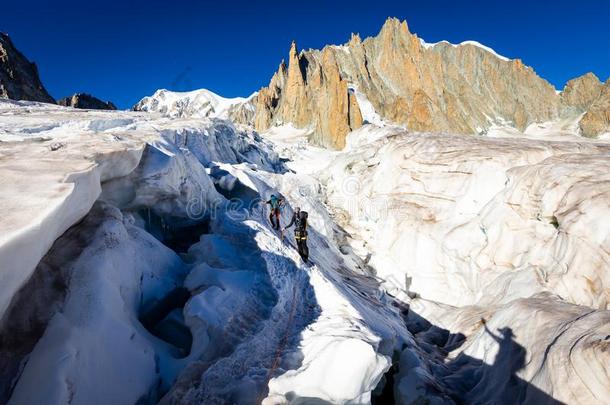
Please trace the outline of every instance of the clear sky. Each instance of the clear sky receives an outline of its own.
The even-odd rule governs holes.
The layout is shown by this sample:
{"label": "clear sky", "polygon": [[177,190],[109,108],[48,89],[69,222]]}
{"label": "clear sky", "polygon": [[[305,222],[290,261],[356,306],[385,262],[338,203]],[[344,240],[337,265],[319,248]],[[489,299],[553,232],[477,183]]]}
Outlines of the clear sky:
{"label": "clear sky", "polygon": [[206,88],[225,96],[245,96],[267,84],[282,58],[286,58],[291,40],[295,39],[300,48],[319,48],[327,44],[347,42],[351,32],[358,32],[363,38],[377,33],[388,15],[406,19],[411,30],[428,42],[476,40],[511,58],[520,58],[558,88],[562,88],[567,80],[590,71],[605,81],[610,75],[610,1],[604,0],[513,0],[497,1],[493,0],[453,1],[446,0],[292,1],[189,1],[177,0],[155,1],[148,0],[98,1],[25,0],[21,1],[3,1],[0,17],[0,30],[8,33],[17,47],[30,59],[38,64],[42,80],[53,97],[58,98],[77,92],[87,92],[105,100],[113,101],[121,108],[129,108],[142,97],[151,94],[157,89],[186,90]]}

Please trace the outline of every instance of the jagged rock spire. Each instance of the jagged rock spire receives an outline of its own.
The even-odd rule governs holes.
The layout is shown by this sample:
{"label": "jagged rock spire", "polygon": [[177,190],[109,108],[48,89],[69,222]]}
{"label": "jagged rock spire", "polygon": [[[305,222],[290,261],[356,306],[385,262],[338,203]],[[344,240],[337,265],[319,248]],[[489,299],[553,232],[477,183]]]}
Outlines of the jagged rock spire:
{"label": "jagged rock spire", "polygon": [[410,34],[409,29],[406,20],[401,21],[395,17],[388,17],[385,22],[380,31],[380,33],[389,32],[395,33]]}
{"label": "jagged rock spire", "polygon": [[359,33],[351,33],[351,36],[349,41],[349,45],[351,45],[360,44],[362,41],[360,36]]}
{"label": "jagged rock spire", "polygon": [[296,42],[294,39],[291,43],[289,54],[288,73],[288,82],[296,84],[303,85],[304,79],[302,70],[301,70],[299,54]]}

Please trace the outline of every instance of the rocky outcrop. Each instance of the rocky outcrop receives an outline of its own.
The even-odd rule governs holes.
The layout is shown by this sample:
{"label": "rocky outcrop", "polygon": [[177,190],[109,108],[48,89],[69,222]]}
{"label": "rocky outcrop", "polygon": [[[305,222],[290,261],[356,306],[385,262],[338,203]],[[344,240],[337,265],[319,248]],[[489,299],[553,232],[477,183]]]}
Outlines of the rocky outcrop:
{"label": "rocky outcrop", "polygon": [[569,81],[564,88],[561,94],[562,111],[562,115],[578,117],[582,115],[578,124],[581,135],[588,137],[596,137],[599,135],[610,131],[610,78],[605,84],[600,81],[594,73],[589,73]]}
{"label": "rocky outcrop", "polygon": [[482,133],[495,122],[508,123],[521,130],[533,122],[551,120],[559,116],[560,98],[552,86],[519,60],[510,60],[477,43],[472,42],[456,45],[445,42],[427,44],[409,31],[406,23],[392,18],[387,20],[378,36],[362,40],[355,34],[347,44],[340,46],[328,46],[321,50],[310,50],[298,53],[294,42],[290,50],[288,66],[282,63],[267,87],[260,90],[254,126],[262,131],[273,125],[290,122],[300,127],[312,127],[314,140],[323,145],[340,148],[345,144],[345,135],[362,124],[363,118],[355,96],[356,92],[371,103],[375,111],[385,119],[403,125],[414,131],[446,131],[463,134]]}
{"label": "rocky outcrop", "polygon": [[49,103],[56,103],[46,90],[40,80],[37,67],[34,63],[30,62],[23,54],[16,49],[8,35],[0,32],[0,98],[5,98],[17,100],[39,101]]}
{"label": "rocky outcrop", "polygon": [[257,129],[263,130],[274,124],[289,122],[301,127],[311,126],[314,130],[314,137],[317,143],[329,147],[342,148],[345,144],[345,134],[361,126],[363,121],[355,96],[348,90],[349,82],[342,75],[341,62],[332,48],[328,47],[320,52],[298,53],[296,43],[293,42],[290,49],[288,67],[283,61],[268,87],[260,90],[257,102],[255,125]]}
{"label": "rocky outcrop", "polygon": [[568,81],[561,94],[561,100],[563,108],[567,112],[574,111],[581,113],[588,109],[600,96],[604,87],[603,83],[592,73],[590,72],[573,80]]}
{"label": "rocky outcrop", "polygon": [[610,133],[610,78],[604,86],[599,97],[591,105],[580,121],[580,129],[583,136],[590,137],[595,137],[604,133]]}
{"label": "rocky outcrop", "polygon": [[82,109],[88,109],[111,110],[117,110],[117,107],[113,103],[109,101],[105,102],[95,97],[85,93],[76,93],[70,97],[66,97],[59,100],[57,104],[64,106]]}

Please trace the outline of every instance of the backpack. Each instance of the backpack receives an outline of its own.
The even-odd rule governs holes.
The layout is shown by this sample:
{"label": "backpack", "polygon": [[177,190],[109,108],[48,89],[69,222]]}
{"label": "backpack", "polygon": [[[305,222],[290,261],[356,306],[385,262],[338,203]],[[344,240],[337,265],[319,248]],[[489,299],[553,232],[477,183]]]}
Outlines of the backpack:
{"label": "backpack", "polygon": [[278,198],[274,195],[272,195],[270,199],[270,203],[271,207],[275,209],[275,208],[279,208],[279,202]]}
{"label": "backpack", "polygon": [[306,229],[307,225],[308,212],[304,211],[301,210],[299,213],[300,226],[302,229]]}

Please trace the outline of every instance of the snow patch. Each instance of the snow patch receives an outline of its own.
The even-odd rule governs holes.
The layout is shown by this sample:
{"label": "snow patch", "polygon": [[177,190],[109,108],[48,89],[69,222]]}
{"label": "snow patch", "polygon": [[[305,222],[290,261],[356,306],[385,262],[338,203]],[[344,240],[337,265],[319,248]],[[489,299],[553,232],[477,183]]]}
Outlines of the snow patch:
{"label": "snow patch", "polygon": [[331,48],[334,49],[342,51],[349,54],[350,52],[349,46],[345,45],[330,45]]}
{"label": "snow patch", "polygon": [[368,99],[365,94],[359,91],[355,85],[351,84],[348,87],[349,91],[351,91],[355,94],[358,105],[365,123],[370,123],[381,127],[387,124],[385,122],[381,117],[375,110],[372,104]]}

